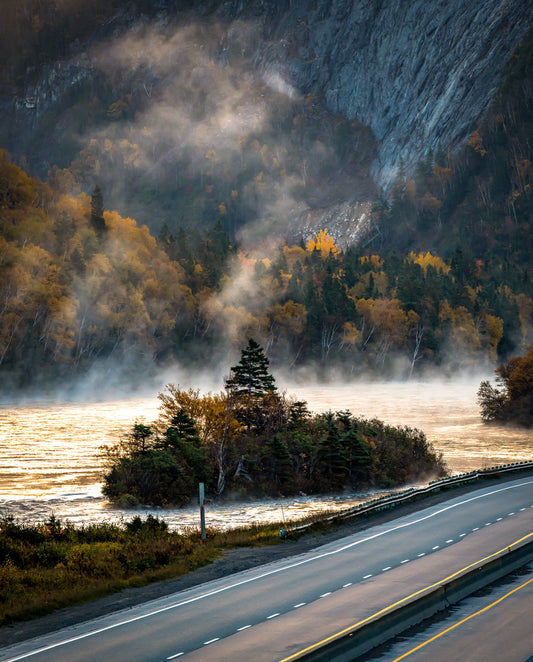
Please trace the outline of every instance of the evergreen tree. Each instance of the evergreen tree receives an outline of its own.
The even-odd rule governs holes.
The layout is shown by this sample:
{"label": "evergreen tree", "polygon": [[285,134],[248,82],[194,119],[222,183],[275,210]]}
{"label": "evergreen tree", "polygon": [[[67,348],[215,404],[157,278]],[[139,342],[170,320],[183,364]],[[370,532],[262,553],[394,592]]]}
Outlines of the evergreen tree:
{"label": "evergreen tree", "polygon": [[171,453],[184,475],[191,479],[193,486],[199,481],[204,482],[208,475],[206,454],[202,447],[198,430],[193,419],[181,407],[172,420],[161,441],[160,446]]}
{"label": "evergreen tree", "polygon": [[348,465],[348,471],[351,485],[355,487],[370,480],[372,467],[373,457],[372,451],[369,445],[354,424],[341,438],[341,442],[345,449]]}
{"label": "evergreen tree", "polygon": [[106,228],[105,220],[103,216],[104,211],[103,196],[100,186],[96,185],[91,198],[91,213],[90,220],[93,227],[98,234],[102,234]]}
{"label": "evergreen tree", "polygon": [[326,416],[326,423],[327,427],[325,435],[320,442],[317,449],[317,467],[318,473],[317,477],[320,491],[326,491],[340,489],[344,487],[346,482],[348,468],[347,463],[346,453],[341,441],[337,426],[332,414],[328,413]]}
{"label": "evergreen tree", "polygon": [[272,438],[266,445],[266,452],[263,461],[263,466],[266,480],[278,489],[282,490],[289,486],[293,476],[293,469],[291,460],[287,445],[283,438],[276,434]]}
{"label": "evergreen tree", "polygon": [[274,378],[269,371],[269,362],[262,347],[253,339],[249,339],[247,347],[241,350],[241,357],[239,364],[231,368],[231,377],[226,380],[226,388],[230,394],[237,395],[248,395],[263,396],[271,392],[275,392],[277,389]]}
{"label": "evergreen tree", "polygon": [[183,408],[180,408],[173,417],[170,425],[164,435],[165,439],[163,443],[165,447],[170,447],[176,444],[177,440],[191,444],[195,446],[200,446],[200,438],[199,433],[194,421],[186,412]]}

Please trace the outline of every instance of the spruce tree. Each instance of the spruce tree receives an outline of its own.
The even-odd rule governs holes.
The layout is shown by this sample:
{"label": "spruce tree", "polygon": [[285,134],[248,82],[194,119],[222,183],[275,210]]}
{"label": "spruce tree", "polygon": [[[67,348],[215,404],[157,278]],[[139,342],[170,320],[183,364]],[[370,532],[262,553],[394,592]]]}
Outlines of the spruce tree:
{"label": "spruce tree", "polygon": [[352,426],[341,438],[341,442],[344,446],[348,465],[348,472],[351,484],[351,487],[356,487],[369,481],[371,476],[373,459],[372,449],[357,429],[356,426]]}
{"label": "spruce tree", "polygon": [[262,396],[277,390],[274,378],[269,371],[269,362],[262,347],[253,339],[249,339],[247,347],[241,350],[241,358],[238,365],[231,367],[231,377],[226,380],[226,388],[232,395],[242,395],[244,394]]}
{"label": "spruce tree", "polygon": [[326,425],[325,435],[320,442],[317,449],[315,475],[321,490],[324,491],[341,489],[345,486],[348,470],[346,454],[345,450],[342,444],[337,426],[331,412],[325,414]]}

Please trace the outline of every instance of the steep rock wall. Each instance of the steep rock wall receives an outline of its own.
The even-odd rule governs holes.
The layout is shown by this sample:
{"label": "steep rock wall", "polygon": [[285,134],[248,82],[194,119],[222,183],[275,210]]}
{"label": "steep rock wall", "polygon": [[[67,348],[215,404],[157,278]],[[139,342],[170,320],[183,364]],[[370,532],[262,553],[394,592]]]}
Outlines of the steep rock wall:
{"label": "steep rock wall", "polygon": [[[164,90],[183,67],[177,50],[168,67],[149,63],[134,67],[126,63],[112,70],[100,63],[94,52],[129,34],[142,34],[145,28],[163,36],[173,34],[174,22],[201,25],[217,22],[216,39],[200,45],[200,51],[231,69],[232,57],[250,64],[260,79],[280,93],[318,94],[332,113],[341,113],[370,127],[377,141],[377,155],[372,172],[375,180],[386,188],[392,185],[402,159],[408,172],[429,149],[453,149],[462,143],[487,109],[501,81],[504,67],[532,23],[533,0],[310,0],[226,0],[202,0],[184,14],[180,0],[158,0],[158,12],[150,17],[131,7],[114,17],[86,44],[73,44],[71,58],[46,64],[35,78],[31,77],[17,90],[0,90],[0,147],[7,147],[17,157],[26,157],[31,169],[44,175],[54,163],[65,167],[88,140],[86,108],[96,94],[115,100],[128,91],[142,95],[147,106]],[[372,236],[369,209],[357,207],[372,198],[373,189],[359,172],[359,180],[334,170],[316,189],[324,195],[309,208],[285,214],[283,221],[295,232],[312,233],[315,228],[327,226],[341,244]],[[250,75],[236,68],[237,88]],[[260,222],[266,214],[258,213]]]}
{"label": "steep rock wall", "polygon": [[266,70],[280,68],[291,84],[303,91],[322,92],[330,110],[357,119],[371,127],[379,145],[379,161],[374,168],[374,177],[386,187],[393,181],[401,159],[410,167],[430,149],[452,149],[463,141],[476,121],[483,116],[500,82],[504,66],[533,22],[533,3],[529,0],[344,0],[288,0],[274,3],[233,1],[223,5],[217,12],[222,16],[255,20],[263,42],[256,46],[256,66]]}

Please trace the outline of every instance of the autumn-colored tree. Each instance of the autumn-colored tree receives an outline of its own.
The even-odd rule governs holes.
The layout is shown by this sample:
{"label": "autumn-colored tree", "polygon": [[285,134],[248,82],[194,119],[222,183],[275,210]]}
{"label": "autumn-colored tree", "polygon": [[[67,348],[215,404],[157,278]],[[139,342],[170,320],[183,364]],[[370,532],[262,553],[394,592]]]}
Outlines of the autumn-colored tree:
{"label": "autumn-colored tree", "polygon": [[308,252],[318,251],[322,259],[326,259],[329,255],[335,256],[339,255],[340,249],[336,246],[334,238],[325,229],[321,229],[312,237],[307,241],[306,248]]}
{"label": "autumn-colored tree", "polygon": [[523,356],[514,356],[496,369],[498,387],[494,387],[487,381],[482,382],[478,391],[478,400],[480,404],[482,417],[485,422],[498,421],[529,427],[533,426],[533,343]]}

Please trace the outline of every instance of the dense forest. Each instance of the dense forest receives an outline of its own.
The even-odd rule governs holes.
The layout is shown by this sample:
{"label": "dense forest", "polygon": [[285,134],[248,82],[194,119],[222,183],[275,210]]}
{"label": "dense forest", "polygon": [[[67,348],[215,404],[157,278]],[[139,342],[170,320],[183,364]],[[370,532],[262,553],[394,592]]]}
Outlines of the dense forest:
{"label": "dense forest", "polygon": [[532,341],[533,290],[527,267],[518,268],[513,256],[503,260],[488,250],[484,257],[474,256],[468,248],[457,247],[446,260],[430,252],[380,253],[354,246],[341,251],[326,230],[317,233],[305,243],[257,246],[253,251],[232,243],[220,220],[208,229],[173,233],[164,229],[157,239],[144,227],[114,211],[106,211],[101,191],[96,187],[92,195],[66,193],[61,183],[70,177],[68,171],[59,172],[46,184],[31,178],[3,152],[0,157],[0,368],[5,386],[26,386],[44,378],[66,378],[82,374],[97,360],[111,360],[139,370],[173,361],[198,365],[216,362],[220,354],[235,353],[247,337],[255,337],[265,348],[273,366],[315,365],[320,372],[338,366],[346,375],[357,377],[366,371],[384,376],[418,374],[428,367],[487,367],[518,353]]}
{"label": "dense forest", "polygon": [[134,506],[140,503],[158,505],[184,505],[196,496],[199,482],[204,482],[209,498],[224,497],[236,498],[333,492],[400,485],[412,481],[446,474],[446,466],[419,430],[389,426],[377,420],[368,421],[357,418],[348,412],[330,412],[312,415],[304,402],[279,394],[263,348],[251,338],[242,352],[240,362],[231,369],[223,392],[202,394],[196,389],[185,390],[172,384],[158,396],[161,402],[159,419],[150,425],[137,421],[126,438],[106,451],[107,469],[104,478],[103,494],[122,506]]}
{"label": "dense forest", "polygon": [[[533,339],[532,226],[533,36],[530,32],[507,66],[505,82],[481,123],[472,129],[469,140],[458,151],[430,150],[414,172],[401,169],[391,190],[379,192],[367,175],[376,152],[373,137],[365,126],[327,113],[320,97],[276,93],[252,80],[252,103],[239,87],[227,106],[223,89],[232,86],[231,72],[210,52],[195,71],[213,93],[203,98],[204,83],[186,90],[191,106],[185,109],[202,139],[200,153],[185,141],[154,167],[147,168],[147,151],[165,152],[164,133],[152,134],[139,123],[142,97],[108,96],[72,88],[80,97],[69,114],[87,127],[106,128],[81,148],[67,167],[53,165],[41,180],[0,151],[0,373],[3,390],[41,386],[79,377],[98,364],[108,382],[111,376],[138,383],[162,365],[219,366],[252,336],[262,344],[273,366],[291,370],[312,366],[318,375],[405,377],[422,375],[436,367],[444,375],[471,368],[489,368],[524,352]],[[70,3],[26,0],[5,5],[10,37],[0,45],[5,52],[2,73],[4,84],[13,84],[90,37],[100,24],[112,34],[112,17],[129,8],[126,2]],[[367,233],[354,244],[338,241],[332,228],[294,233],[293,216],[297,211],[326,205],[362,191],[373,202]],[[210,140],[222,131],[217,119],[250,111],[250,125],[221,150]],[[125,206],[140,211],[133,219],[108,203],[119,181]],[[271,112],[257,127],[252,120],[268,92]],[[136,2],[137,10],[151,15],[150,3]],[[193,66],[184,54],[183,70]]]}

